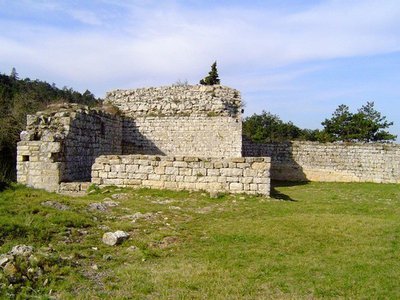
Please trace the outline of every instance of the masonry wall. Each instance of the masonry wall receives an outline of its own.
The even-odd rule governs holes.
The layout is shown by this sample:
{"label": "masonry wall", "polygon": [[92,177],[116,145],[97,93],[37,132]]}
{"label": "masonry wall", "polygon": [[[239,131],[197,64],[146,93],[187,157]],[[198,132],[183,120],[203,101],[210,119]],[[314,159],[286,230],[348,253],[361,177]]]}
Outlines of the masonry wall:
{"label": "masonry wall", "polygon": [[225,116],[215,117],[199,116],[195,117],[189,116],[167,116],[163,117],[138,117],[133,120],[124,120],[123,137],[123,154],[130,154],[178,155],[182,156],[186,155],[210,157],[236,157],[240,156],[241,150],[241,124],[237,119]]}
{"label": "masonry wall", "polygon": [[244,139],[243,144],[243,155],[256,157],[259,156],[267,156],[271,157],[271,179],[295,181],[302,181],[306,180],[315,181],[362,182],[393,183],[400,183],[400,145],[384,144],[348,144],[305,142],[297,142],[262,144],[256,144]]}
{"label": "masonry wall", "polygon": [[101,156],[97,158],[92,168],[92,183],[100,185],[111,185],[137,187],[163,188],[180,190],[184,189],[189,190],[202,190],[235,193],[260,194],[269,196],[270,188],[270,181],[269,177],[270,161],[269,157],[245,158],[228,158],[224,159],[175,156],[126,155],[122,156],[112,155],[114,156]]}
{"label": "masonry wall", "polygon": [[241,157],[242,122],[241,117],[241,100],[239,91],[227,87],[219,86],[189,86],[185,85],[131,90],[118,90],[108,93],[105,101],[118,107],[124,116],[122,145],[124,154],[132,154],[136,153],[166,155],[189,155],[203,157]]}
{"label": "masonry wall", "polygon": [[120,118],[101,111],[70,104],[55,107],[43,112],[27,116],[27,129],[21,133],[21,140],[18,144],[17,151],[17,181],[37,188],[41,188],[51,191],[57,191],[61,181],[90,181],[91,167],[96,157],[103,154],[117,154],[122,152],[121,142],[122,136],[122,123]]}

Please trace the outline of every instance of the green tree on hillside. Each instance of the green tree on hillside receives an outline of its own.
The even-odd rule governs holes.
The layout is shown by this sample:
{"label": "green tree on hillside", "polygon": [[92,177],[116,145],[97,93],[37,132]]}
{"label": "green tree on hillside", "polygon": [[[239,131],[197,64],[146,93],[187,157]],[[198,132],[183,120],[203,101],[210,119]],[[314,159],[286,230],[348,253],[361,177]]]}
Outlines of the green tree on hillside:
{"label": "green tree on hillside", "polygon": [[211,69],[211,70],[209,73],[205,78],[200,80],[200,84],[205,85],[215,85],[220,84],[220,81],[217,69],[217,63],[216,61],[212,64]]}

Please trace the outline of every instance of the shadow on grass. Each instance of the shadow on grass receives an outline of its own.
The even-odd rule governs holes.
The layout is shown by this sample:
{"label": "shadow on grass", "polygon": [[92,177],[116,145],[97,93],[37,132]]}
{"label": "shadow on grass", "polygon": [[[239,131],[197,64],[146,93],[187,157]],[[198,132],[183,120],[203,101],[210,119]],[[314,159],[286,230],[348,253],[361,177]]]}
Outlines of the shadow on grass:
{"label": "shadow on grass", "polygon": [[10,184],[6,182],[0,181],[0,192],[2,192],[10,187]]}
{"label": "shadow on grass", "polygon": [[270,194],[272,198],[285,201],[292,201],[296,202],[297,200],[294,199],[287,195],[280,192],[277,188],[282,187],[288,187],[295,186],[306,185],[310,182],[306,181],[297,182],[287,181],[282,181],[272,180],[271,183],[271,194]]}

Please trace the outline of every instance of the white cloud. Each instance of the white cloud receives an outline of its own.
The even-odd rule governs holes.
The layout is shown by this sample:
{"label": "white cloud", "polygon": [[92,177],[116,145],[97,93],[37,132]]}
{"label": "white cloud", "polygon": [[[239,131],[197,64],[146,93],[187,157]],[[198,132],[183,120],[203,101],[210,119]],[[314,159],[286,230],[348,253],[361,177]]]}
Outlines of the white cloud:
{"label": "white cloud", "polygon": [[[264,84],[271,87],[289,82],[294,78],[292,73],[284,76],[259,73],[264,69],[288,65],[300,62],[384,53],[400,50],[400,8],[395,1],[327,1],[303,11],[286,13],[281,11],[239,8],[197,9],[171,2],[158,5],[154,2],[136,1],[128,5],[118,1],[105,1],[109,5],[117,3],[124,6],[118,15],[108,14],[101,6],[92,10],[71,8],[66,3],[50,6],[51,12],[65,10],[73,19],[97,27],[76,27],[72,29],[58,25],[47,26],[13,22],[13,31],[3,35],[0,31],[2,44],[0,65],[7,61],[25,62],[33,70],[38,68],[65,78],[67,82],[80,82],[99,93],[109,89],[105,82],[115,87],[118,81],[122,84],[154,81],[151,84],[171,83],[180,78],[196,82],[202,76],[207,74],[209,65],[217,59],[228,81],[236,84],[234,77],[244,73],[250,77],[245,78],[246,86],[257,88]],[[11,23],[6,20],[0,22],[1,28],[8,28]],[[46,9],[44,1],[41,8]]]}

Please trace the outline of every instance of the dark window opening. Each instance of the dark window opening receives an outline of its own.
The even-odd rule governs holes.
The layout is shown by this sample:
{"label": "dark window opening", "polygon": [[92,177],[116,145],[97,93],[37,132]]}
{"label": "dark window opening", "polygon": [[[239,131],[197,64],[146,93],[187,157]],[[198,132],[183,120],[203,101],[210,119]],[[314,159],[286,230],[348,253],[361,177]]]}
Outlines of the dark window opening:
{"label": "dark window opening", "polygon": [[29,155],[22,155],[22,161],[24,162],[29,161]]}

